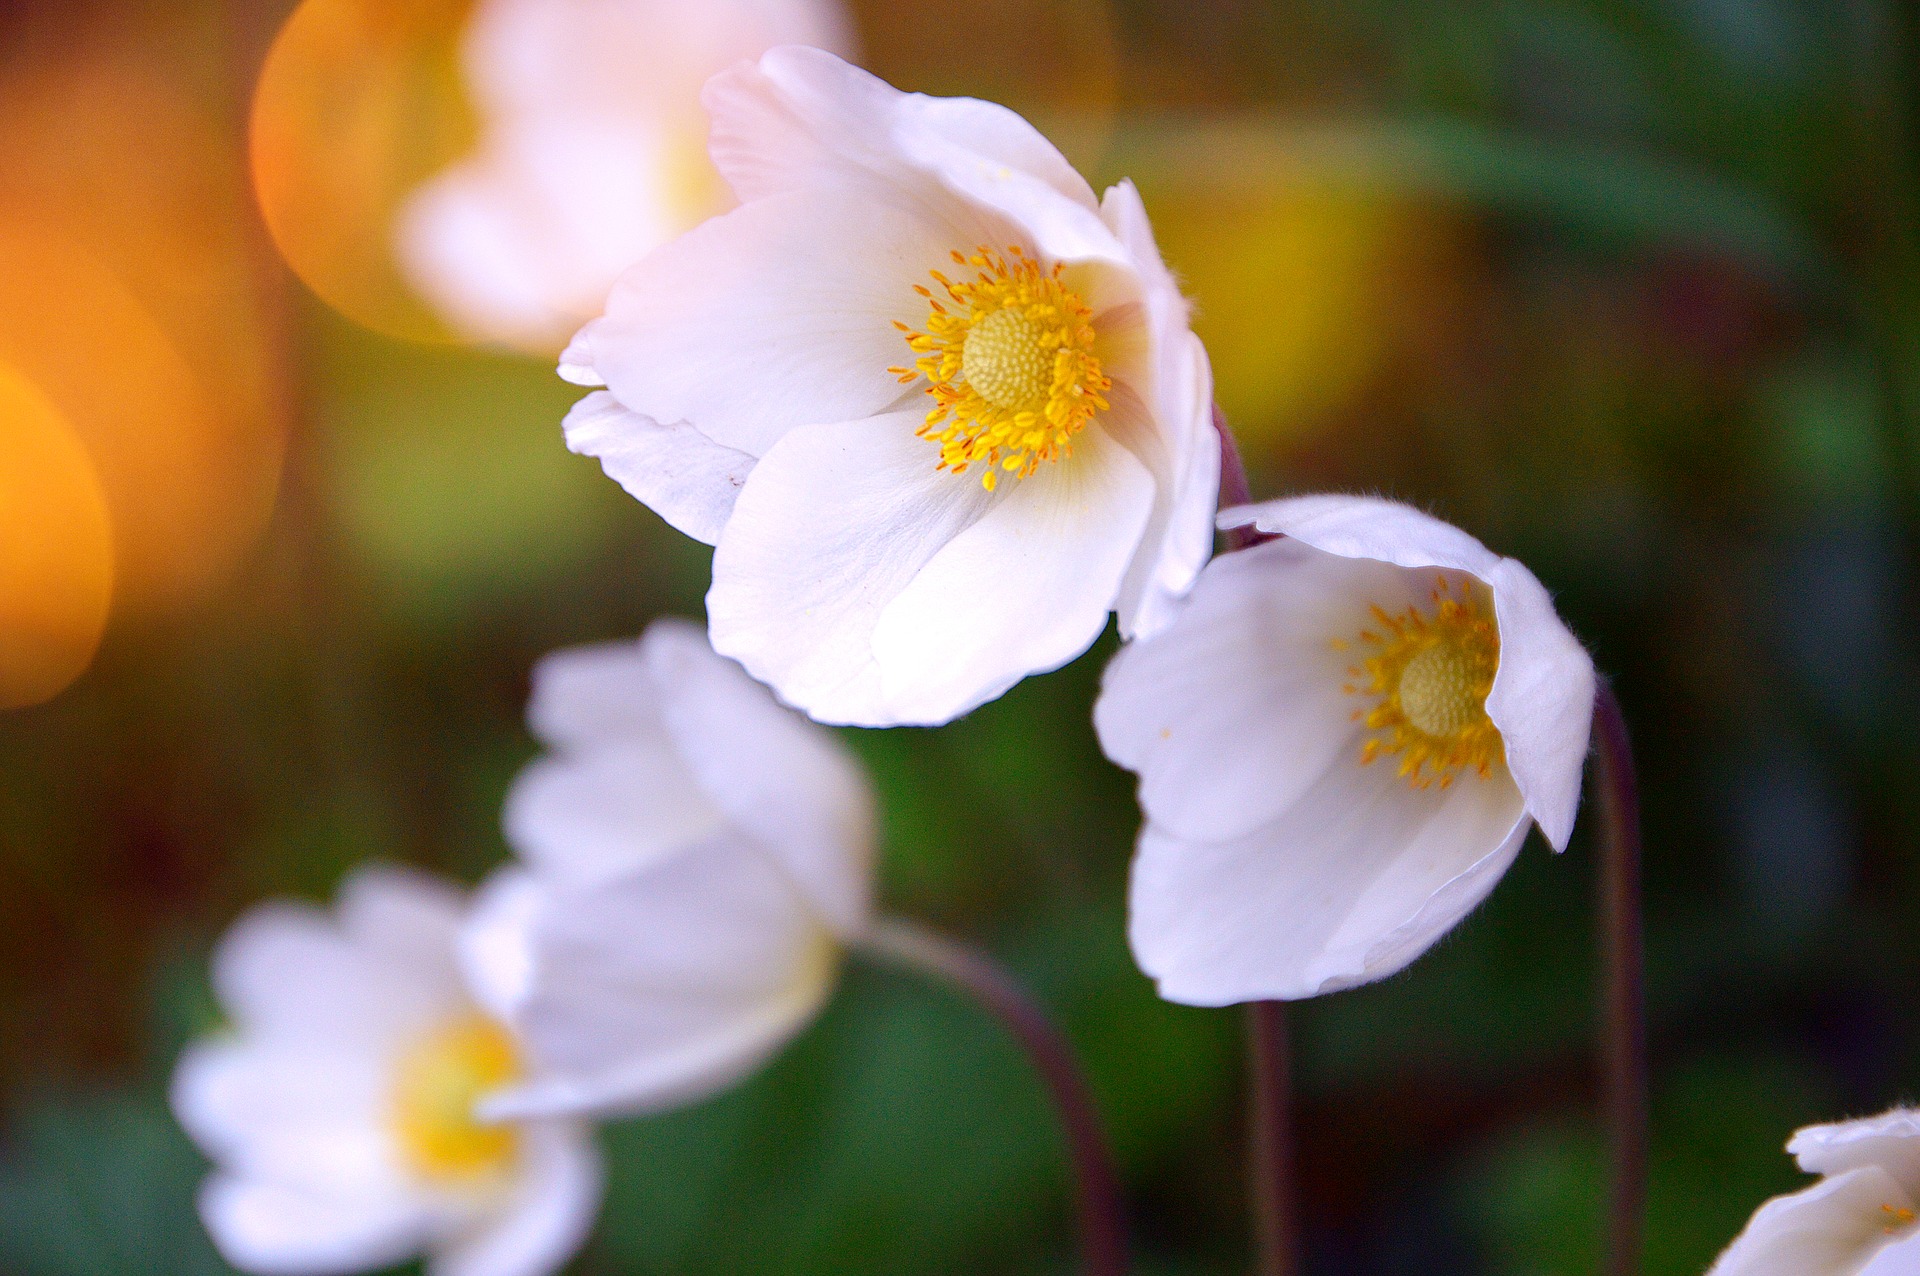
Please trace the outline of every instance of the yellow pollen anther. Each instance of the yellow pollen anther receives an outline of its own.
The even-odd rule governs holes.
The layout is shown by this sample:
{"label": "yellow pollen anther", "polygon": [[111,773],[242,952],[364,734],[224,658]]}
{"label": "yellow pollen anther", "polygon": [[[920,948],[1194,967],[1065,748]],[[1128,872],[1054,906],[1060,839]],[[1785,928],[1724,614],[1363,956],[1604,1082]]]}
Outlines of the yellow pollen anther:
{"label": "yellow pollen anther", "polygon": [[1002,473],[1027,478],[1041,463],[1071,455],[1071,439],[1110,403],[1102,396],[1112,387],[1095,353],[1090,308],[1063,283],[1064,265],[1044,269],[1016,245],[1003,256],[982,247],[972,255],[952,254],[955,264],[974,268],[975,278],[955,281],[938,271],[930,272],[940,290],[916,289],[931,307],[924,333],[897,324],[917,357],[911,367],[890,368],[906,384],[924,377],[933,403],[918,434],[941,445],[939,468],[961,473],[974,463],[983,465],[982,484],[991,491]]}
{"label": "yellow pollen anther", "polygon": [[[1346,693],[1376,697],[1373,707],[1353,714],[1374,733],[1363,745],[1360,760],[1365,765],[1385,755],[1400,755],[1399,774],[1417,788],[1448,787],[1459,773],[1469,769],[1484,779],[1504,756],[1502,738],[1484,708],[1499,662],[1499,638],[1484,586],[1462,580],[1458,594],[1445,576],[1432,592],[1432,613],[1411,606],[1397,617],[1376,606],[1371,611],[1380,632],[1363,630],[1357,640],[1374,652],[1349,670]],[[1330,645],[1344,651],[1352,642],[1337,638]]]}
{"label": "yellow pollen anther", "polygon": [[482,1124],[473,1116],[473,1106],[483,1095],[520,1076],[520,1063],[513,1041],[504,1028],[487,1017],[475,1015],[450,1024],[424,1037],[401,1057],[391,1096],[391,1121],[408,1166],[428,1181],[440,1183],[484,1177],[502,1171],[512,1163],[518,1151],[517,1133],[510,1125]]}
{"label": "yellow pollen anther", "polygon": [[1888,1221],[1884,1226],[1884,1231],[1891,1234],[1914,1223],[1917,1217],[1915,1211],[1909,1208],[1895,1206],[1891,1204],[1882,1204],[1880,1208],[1887,1216]]}

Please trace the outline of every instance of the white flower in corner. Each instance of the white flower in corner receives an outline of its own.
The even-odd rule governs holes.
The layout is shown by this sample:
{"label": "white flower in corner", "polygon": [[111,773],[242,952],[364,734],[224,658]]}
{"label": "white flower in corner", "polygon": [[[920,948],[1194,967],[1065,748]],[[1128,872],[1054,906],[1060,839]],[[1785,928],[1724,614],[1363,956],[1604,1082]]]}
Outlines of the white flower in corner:
{"label": "white flower in corner", "polygon": [[505,829],[521,860],[485,887],[465,940],[468,968],[484,1000],[525,1041],[527,1075],[488,1104],[492,1113],[640,1112],[688,1102],[720,1089],[761,1064],[814,1016],[835,985],[842,948],[867,925],[875,810],[862,770],[833,734],[782,707],[735,664],[714,654],[697,625],[668,619],[654,624],[640,641],[560,651],[538,665],[528,718],[551,752],[524,771],[508,797]]}
{"label": "white flower in corner", "polygon": [[608,473],[682,532],[716,545],[708,604],[712,644],[818,720],[871,726],[942,723],[1083,652],[1115,611],[1124,635],[1159,625],[1211,552],[1219,463],[1208,363],[1130,183],[1096,196],[1058,151],[1015,113],[985,102],[905,94],[821,51],[785,47],[712,79],[704,96],[714,120],[712,157],[743,205],[657,250],[621,279],[603,317],[585,328],[561,360],[564,377],[607,389],[583,399],[565,423],[570,448],[600,458]]}
{"label": "white flower in corner", "polygon": [[707,121],[698,96],[708,76],[779,44],[806,44],[847,52],[853,40],[838,0],[482,0],[465,31],[462,64],[482,125],[477,151],[425,184],[403,210],[397,226],[400,258],[419,291],[465,334],[543,353],[558,351],[578,326],[600,311],[618,275],[656,246],[727,206],[724,187],[705,155]]}
{"label": "white flower in corner", "polygon": [[364,869],[343,883],[334,913],[288,903],[263,904],[238,921],[215,952],[212,978],[233,1032],[189,1047],[174,1073],[172,1103],[179,1120],[216,1164],[199,1197],[203,1220],[226,1260],[247,1272],[321,1275],[382,1269],[425,1252],[430,1276],[541,1276],[558,1270],[584,1239],[600,1202],[600,1165],[589,1128],[567,1120],[483,1125],[472,1112],[476,1099],[519,1076],[521,1062],[512,1038],[465,995],[454,952],[465,900],[449,886],[395,869]]}
{"label": "white flower in corner", "polygon": [[1202,1005],[1309,997],[1379,979],[1409,964],[1488,895],[1536,821],[1554,848],[1564,848],[1576,815],[1596,684],[1589,656],[1560,621],[1542,584],[1518,562],[1495,555],[1467,534],[1404,505],[1371,499],[1318,495],[1227,511],[1222,525],[1248,525],[1284,538],[1225,555],[1210,564],[1177,620],[1157,638],[1125,647],[1109,667],[1094,718],[1106,754],[1138,774],[1145,821],[1131,880],[1130,937],[1137,960],[1169,1000]]}
{"label": "white flower in corner", "polygon": [[1909,1109],[1897,1109],[1877,1117],[1805,1128],[1796,1133],[1786,1148],[1804,1170],[1824,1176],[1816,1184],[1765,1203],[1711,1269],[1709,1276],[1912,1276],[1920,1266],[1920,1115]]}

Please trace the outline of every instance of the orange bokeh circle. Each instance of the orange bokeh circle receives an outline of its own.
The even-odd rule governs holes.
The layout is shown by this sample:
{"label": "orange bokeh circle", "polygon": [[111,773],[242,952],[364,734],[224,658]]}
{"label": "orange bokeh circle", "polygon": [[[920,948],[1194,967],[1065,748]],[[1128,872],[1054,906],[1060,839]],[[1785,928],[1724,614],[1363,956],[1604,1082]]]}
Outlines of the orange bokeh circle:
{"label": "orange bokeh circle", "polygon": [[461,82],[457,45],[473,0],[305,0],[280,30],[265,63],[253,97],[250,146],[254,191],[274,242],[299,278],[339,313],[388,336],[438,342],[452,339],[443,324],[416,298],[402,277],[394,252],[394,217],[406,197],[426,179],[472,147],[477,128]]}
{"label": "orange bokeh circle", "polygon": [[51,402],[15,370],[0,363],[0,709],[20,708],[50,700],[87,669],[105,630],[113,589],[113,540],[107,501],[86,451]]}

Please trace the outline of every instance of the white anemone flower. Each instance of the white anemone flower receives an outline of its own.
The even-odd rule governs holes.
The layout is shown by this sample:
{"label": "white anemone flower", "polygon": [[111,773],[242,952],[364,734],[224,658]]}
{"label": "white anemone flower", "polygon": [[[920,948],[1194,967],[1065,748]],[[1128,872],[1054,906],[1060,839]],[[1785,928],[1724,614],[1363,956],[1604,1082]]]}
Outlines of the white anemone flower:
{"label": "white anemone flower", "polygon": [[1824,1177],[1800,1192],[1774,1198],[1763,1205],[1712,1268],[1708,1276],[1914,1276],[1920,1266],[1920,1112],[1899,1108],[1876,1117],[1803,1128],[1786,1146],[1804,1170]]}
{"label": "white anemone flower", "polygon": [[781,706],[735,664],[716,655],[693,623],[663,619],[639,641],[559,651],[536,669],[529,723],[552,753],[528,766],[509,793],[504,825],[520,859],[485,887],[464,942],[468,968],[482,998],[525,1042],[526,1075],[488,1102],[491,1113],[634,1113],[675,1106],[713,1093],[760,1065],[811,1020],[835,986],[842,951],[867,925],[875,816],[865,775],[835,735]]}
{"label": "white anemone flower", "polygon": [[1214,560],[1167,631],[1123,649],[1108,668],[1094,720],[1107,756],[1138,773],[1145,820],[1130,883],[1130,938],[1137,959],[1168,1000],[1203,1005],[1309,997],[1380,979],[1404,967],[1477,906],[1506,870],[1535,822],[1556,849],[1564,848],[1576,816],[1596,685],[1591,662],[1532,573],[1455,528],[1396,502],[1341,496],[1312,496],[1229,510],[1220,521],[1283,537]]}
{"label": "white anemone flower", "polygon": [[212,979],[233,1031],[190,1046],[174,1073],[172,1103],[179,1120],[216,1165],[199,1195],[202,1218],[225,1259],[242,1271],[308,1276],[378,1270],[425,1253],[430,1276],[544,1276],[561,1268],[589,1231],[601,1196],[600,1162],[588,1127],[564,1119],[493,1125],[475,1119],[474,1101],[520,1074],[520,1054],[510,1035],[466,996],[454,951],[466,901],[436,880],[392,869],[359,870],[343,882],[333,914],[289,902],[260,905],[237,922],[215,951]]}
{"label": "white anemone flower", "polygon": [[543,353],[558,351],[576,328],[600,311],[618,275],[655,247],[727,206],[724,186],[705,155],[707,122],[698,97],[710,75],[780,44],[809,44],[845,52],[853,45],[850,23],[835,0],[481,0],[468,24],[462,49],[465,77],[480,117],[481,133],[476,151],[419,188],[396,223],[400,259],[417,289],[463,334]]}
{"label": "white anemone flower", "polygon": [[785,47],[713,78],[704,94],[714,122],[711,155],[743,204],[652,253],[619,281],[602,318],[584,328],[562,359],[562,376],[606,390],[583,399],[565,423],[570,448],[599,458],[610,475],[679,530],[716,546],[707,604],[713,645],[819,721],[875,726],[942,723],[1083,652],[1116,611],[1123,635],[1145,634],[1163,621],[1210,554],[1219,469],[1208,362],[1131,183],[1112,186],[1100,200],[1057,150],[1016,113],[978,100],[905,94],[822,51]]}

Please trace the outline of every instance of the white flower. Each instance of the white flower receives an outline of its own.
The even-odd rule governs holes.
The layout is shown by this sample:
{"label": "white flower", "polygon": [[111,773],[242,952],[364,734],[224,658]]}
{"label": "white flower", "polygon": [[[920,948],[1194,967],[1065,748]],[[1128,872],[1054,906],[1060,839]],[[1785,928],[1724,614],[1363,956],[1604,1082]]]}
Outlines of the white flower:
{"label": "white flower", "polygon": [[484,1001],[524,1039],[527,1076],[488,1104],[495,1113],[639,1112],[687,1102],[725,1086],[763,1062],[811,1019],[833,989],[842,949],[867,923],[874,834],[873,802],[862,771],[834,735],[780,706],[736,665],[714,654],[693,624],[664,619],[639,641],[556,652],[537,668],[529,722],[553,754],[530,765],[508,795],[505,829],[522,860],[485,887],[464,943],[469,969]]}
{"label": "white flower", "polygon": [[561,360],[563,376],[608,389],[584,399],[565,424],[570,448],[600,458],[608,473],[682,532],[716,545],[708,607],[712,644],[818,720],[876,726],[942,723],[1085,651],[1115,610],[1124,635],[1150,632],[1210,555],[1219,461],[1207,361],[1131,184],[1113,186],[1100,201],[1057,150],[1016,114],[986,102],[907,95],[821,51],[783,47],[709,82],[713,159],[744,203],[654,252],[620,280],[604,317],[585,328]]}
{"label": "white flower", "polygon": [[478,1124],[471,1109],[481,1095],[516,1076],[521,1062],[512,1037],[468,1000],[453,953],[465,902],[457,892],[432,880],[391,869],[364,869],[343,883],[334,913],[284,902],[259,906],[236,923],[215,952],[212,978],[234,1031],[188,1048],[175,1072],[171,1102],[180,1121],[216,1164],[200,1195],[201,1217],[227,1261],[247,1272],[321,1275],[382,1269],[425,1251],[431,1276],[538,1276],[557,1271],[585,1238],[600,1200],[600,1165],[588,1128],[569,1121]]}
{"label": "white flower", "polygon": [[1138,773],[1145,822],[1132,875],[1130,935],[1136,958],[1169,1000],[1202,1005],[1308,997],[1379,979],[1404,967],[1479,904],[1506,869],[1535,821],[1555,848],[1564,848],[1576,815],[1595,690],[1593,667],[1534,575],[1455,528],[1405,506],[1376,499],[1316,495],[1227,511],[1221,522],[1285,536],[1210,563],[1177,620],[1160,636],[1124,648],[1109,667],[1094,718],[1107,756]]}
{"label": "white flower", "polygon": [[398,222],[399,254],[416,286],[454,325],[473,336],[549,353],[601,308],[618,274],[656,246],[725,207],[724,188],[704,153],[707,123],[699,104],[700,87],[710,75],[776,45],[795,43],[848,51],[852,37],[837,0],[482,0],[467,28],[463,51],[466,79],[482,119],[477,151],[420,188]]}
{"label": "white flower", "polygon": [[1877,1117],[1804,1128],[1786,1146],[1804,1170],[1825,1177],[1798,1193],[1777,1197],[1763,1205],[1712,1268],[1708,1276],[1911,1276],[1920,1270],[1920,1227],[1915,1226],[1920,1204],[1920,1113],[1900,1108]]}

